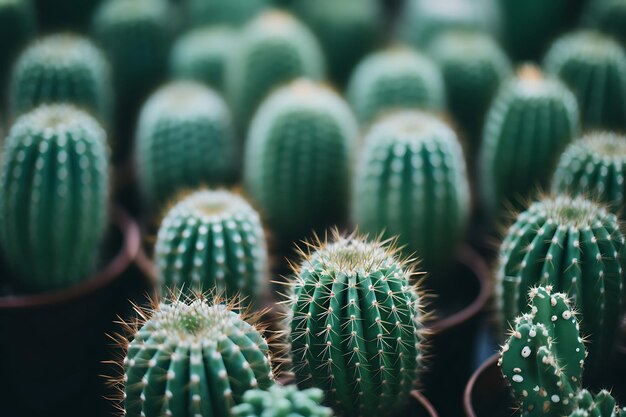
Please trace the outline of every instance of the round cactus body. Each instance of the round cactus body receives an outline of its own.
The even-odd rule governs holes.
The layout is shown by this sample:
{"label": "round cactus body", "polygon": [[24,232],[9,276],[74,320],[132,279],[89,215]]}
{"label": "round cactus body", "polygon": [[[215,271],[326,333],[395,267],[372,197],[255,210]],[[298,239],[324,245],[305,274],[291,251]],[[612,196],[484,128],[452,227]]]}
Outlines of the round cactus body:
{"label": "round cactus body", "polygon": [[31,110],[41,104],[67,103],[88,111],[102,123],[109,124],[112,108],[112,86],[110,69],[103,55],[88,39],[68,34],[57,34],[48,36],[37,40],[22,52],[14,65],[10,85],[9,101],[10,109],[13,118]]}
{"label": "round cactus body", "polygon": [[445,90],[443,77],[439,69],[429,58],[408,48],[398,47],[373,53],[367,57],[358,65],[350,79],[347,92],[348,99],[356,115],[361,123],[368,123],[387,112],[398,109],[418,108],[437,111],[441,111],[445,106]]}
{"label": "round cactus body", "polygon": [[565,192],[571,195],[583,195],[590,196],[607,204],[616,214],[623,210],[626,203],[626,137],[611,133],[592,133],[570,144],[561,157],[553,179],[553,191],[558,192]]}
{"label": "round cactus body", "polygon": [[326,391],[326,401],[338,414],[348,416],[368,416],[390,415],[402,411],[407,405],[410,391],[414,389],[421,366],[421,324],[419,298],[415,290],[409,283],[411,272],[397,257],[397,253],[380,242],[370,242],[356,236],[346,238],[336,237],[334,242],[321,244],[314,252],[307,255],[296,272],[291,303],[291,352],[297,383],[302,388],[314,386]]}
{"label": "round cactus body", "polygon": [[3,51],[0,55],[0,95],[4,90],[4,86],[15,56],[35,33],[35,14],[31,0],[2,0],[0,3],[0,51]]}
{"label": "round cactus body", "polygon": [[585,389],[581,389],[575,397],[576,405],[576,409],[571,413],[569,417],[626,417],[626,407],[619,407],[616,402],[615,398],[611,395],[609,391],[603,389],[594,397],[590,392]]}
{"label": "round cactus body", "polygon": [[303,77],[317,80],[323,78],[325,72],[323,55],[319,45],[311,32],[292,16],[281,11],[273,10],[263,14],[249,24],[240,36],[240,45],[233,54],[227,68],[227,87],[233,112],[240,124],[244,134],[258,106],[272,90],[297,78]]}
{"label": "round cactus body", "polygon": [[358,131],[355,120],[345,102],[334,92],[306,80],[298,80],[274,92],[261,106],[252,123],[244,157],[244,182],[247,190],[267,220],[272,230],[285,242],[301,238],[314,229],[320,230],[330,225],[340,223],[345,219],[348,204],[350,161]]}
{"label": "round cactus body", "polygon": [[107,158],[108,154],[105,132],[91,116],[75,108],[63,105],[52,105],[40,107],[18,118],[6,139],[0,178],[0,243],[9,266],[14,273],[18,285],[33,291],[45,291],[69,287],[90,277],[106,227],[107,217],[109,177]]}
{"label": "round cactus body", "polygon": [[223,93],[225,89],[226,67],[230,56],[235,46],[234,38],[236,32],[226,27],[208,27],[197,29],[189,32],[177,40],[172,49],[170,57],[170,74],[175,78],[192,80],[203,83]]}
{"label": "round cactus body", "polygon": [[216,292],[230,298],[237,296],[247,304],[254,304],[265,289],[268,266],[266,243],[259,216],[243,198],[226,191],[216,191],[202,190],[189,195],[181,200],[169,210],[160,227],[155,249],[155,263],[163,294],[173,291],[180,290],[187,294],[210,291]]}
{"label": "round cactus body", "polygon": [[580,197],[572,198],[564,196],[558,196],[537,201],[518,216],[514,224],[510,227],[500,248],[498,266],[496,272],[496,293],[504,325],[512,322],[519,313],[524,311],[527,303],[526,295],[530,287],[537,285],[551,285],[557,291],[566,292],[572,299],[581,315],[583,333],[588,338],[590,354],[588,365],[592,374],[600,369],[611,351],[616,334],[620,315],[623,309],[622,300],[624,250],[624,236],[620,230],[617,217],[602,206]]}
{"label": "round cactus body", "polygon": [[552,45],[545,58],[544,65],[547,72],[560,78],[576,95],[580,107],[582,124],[585,129],[603,128],[617,130],[626,129],[626,54],[620,45],[613,40],[597,32],[582,31],[567,35],[559,39]]}
{"label": "round cactus body", "polygon": [[519,207],[540,189],[547,187],[560,155],[569,143],[578,133],[579,126],[578,109],[575,97],[563,84],[554,79],[544,78],[538,69],[526,66],[520,70],[518,76],[506,83],[495,98],[486,117],[479,157],[481,191],[485,208],[497,217],[502,217],[503,208],[509,205]]}
{"label": "round cactus body", "polygon": [[590,2],[585,16],[587,21],[591,26],[604,33],[613,37],[620,42],[622,46],[626,47],[626,0],[598,0]]}
{"label": "round cactus body", "polygon": [[237,166],[236,155],[237,148],[230,112],[222,98],[211,89],[192,82],[180,81],[168,84],[153,94],[144,105],[139,118],[136,138],[137,146],[136,156],[141,190],[155,209],[182,189],[192,188],[205,184],[215,185],[229,183],[234,177]]}
{"label": "round cactus body", "polygon": [[333,414],[332,409],[322,406],[321,402],[323,398],[323,391],[316,388],[312,388],[300,391],[294,385],[286,386],[275,385],[266,390],[249,390],[244,394],[242,403],[232,408],[231,413],[231,417],[331,417]]}
{"label": "round cactus body", "polygon": [[128,347],[128,353],[124,360],[125,372],[125,393],[124,397],[125,417],[193,416],[228,416],[231,408],[242,400],[244,393],[251,388],[268,389],[272,384],[272,376],[268,354],[268,345],[256,328],[245,321],[227,306],[219,304],[211,305],[204,298],[188,303],[180,301],[161,305],[143,325],[134,336]]}
{"label": "round cactus body", "polygon": [[354,197],[352,203],[352,218],[361,231],[374,235],[384,234],[389,237],[396,236],[408,255],[413,254],[423,261],[427,270],[435,270],[451,258],[466,229],[470,208],[470,194],[463,152],[454,131],[434,116],[419,112],[407,111],[389,115],[373,126],[365,139],[365,145],[359,160],[356,176]]}
{"label": "round cactus body", "polygon": [[200,26],[220,24],[235,25],[242,25],[256,16],[271,4],[270,0],[187,0],[187,4],[185,5],[187,22],[192,26]]}

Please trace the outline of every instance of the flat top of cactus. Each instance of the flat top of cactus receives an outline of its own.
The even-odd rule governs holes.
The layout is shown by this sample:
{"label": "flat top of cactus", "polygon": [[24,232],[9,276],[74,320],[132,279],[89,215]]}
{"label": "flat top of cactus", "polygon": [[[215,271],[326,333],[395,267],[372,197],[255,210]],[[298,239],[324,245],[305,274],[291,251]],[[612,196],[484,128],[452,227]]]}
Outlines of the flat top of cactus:
{"label": "flat top of cactus", "polygon": [[162,87],[153,94],[146,102],[142,111],[142,117],[151,116],[158,118],[163,117],[172,117],[191,118],[199,116],[216,116],[223,117],[228,111],[226,104],[220,95],[210,88],[202,84],[191,81],[174,81]]}
{"label": "flat top of cactus", "polygon": [[199,52],[210,51],[227,53],[229,50],[221,50],[225,43],[230,43],[235,35],[235,31],[230,26],[215,26],[211,25],[188,31],[181,36],[176,44],[176,48],[181,48]]}
{"label": "flat top of cactus", "polygon": [[193,193],[180,200],[170,211],[171,214],[176,214],[186,216],[193,216],[201,218],[217,218],[236,217],[240,215],[251,213],[255,213],[251,206],[244,198],[225,190],[201,190]]}
{"label": "flat top of cactus", "polygon": [[133,21],[139,19],[150,19],[167,17],[168,6],[167,2],[162,0],[109,0],[102,3],[96,14],[96,18],[111,22]]}
{"label": "flat top of cactus", "polygon": [[445,1],[435,0],[421,0],[416,2],[420,10],[426,15],[451,16],[455,17],[458,16],[466,16],[471,15],[474,9],[473,3],[459,0],[449,0]]}
{"label": "flat top of cactus", "polygon": [[576,104],[575,98],[563,83],[554,77],[545,76],[543,72],[538,68],[532,65],[524,65],[518,69],[516,76],[508,81],[505,87],[506,91],[527,99],[537,98],[542,99],[549,97],[558,97],[572,102],[572,106]]}
{"label": "flat top of cactus", "polygon": [[546,198],[532,204],[527,211],[530,215],[535,214],[543,216],[559,225],[579,228],[584,227],[590,227],[608,217],[615,217],[603,205],[579,196],[575,197],[571,197],[564,195],[560,195],[555,197]]}
{"label": "flat top of cactus", "polygon": [[87,38],[77,35],[66,33],[60,33],[46,36],[38,39],[25,49],[20,59],[21,62],[35,60],[39,61],[44,60],[47,65],[61,66],[81,64],[89,66],[106,66],[106,60],[98,48]]}
{"label": "flat top of cactus", "polygon": [[518,68],[517,73],[517,77],[522,80],[529,81],[538,81],[543,80],[544,76],[540,68],[532,64],[523,64]]}
{"label": "flat top of cactus", "polygon": [[582,150],[586,152],[608,160],[626,162],[626,136],[620,135],[610,132],[602,132],[589,134],[578,141],[573,144]]}
{"label": "flat top of cactus", "polygon": [[466,29],[457,29],[455,30],[447,30],[437,37],[430,46],[429,50],[436,54],[438,49],[443,48],[457,52],[462,55],[469,55],[477,53],[483,53],[483,51],[497,48],[497,44],[492,37],[481,31]]}
{"label": "flat top of cactus", "polygon": [[[65,104],[53,104],[49,105],[42,105],[19,117],[11,128],[11,136],[21,135],[33,133],[43,133],[44,138],[48,139],[57,136],[66,136],[65,133],[69,131],[80,130],[90,132],[90,137],[106,140],[106,135],[103,129],[94,118],[87,113],[71,105]],[[79,147],[76,151],[80,151]]]}
{"label": "flat top of cactus", "polygon": [[431,63],[430,59],[421,53],[411,48],[401,44],[397,44],[385,49],[371,53],[359,64],[357,68],[364,67],[377,67],[379,66],[387,70],[398,71],[404,71],[406,66],[414,67],[415,66],[420,66],[424,62]]}
{"label": "flat top of cactus", "polygon": [[548,52],[548,59],[554,50],[559,52],[557,53],[571,56],[592,56],[601,58],[618,55],[624,55],[624,51],[617,41],[606,35],[600,32],[591,30],[582,30],[564,35],[556,40]]}
{"label": "flat top of cactus", "polygon": [[270,32],[283,32],[292,30],[295,26],[300,26],[298,20],[289,13],[278,9],[273,9],[261,13],[252,23],[253,26],[262,28]]}

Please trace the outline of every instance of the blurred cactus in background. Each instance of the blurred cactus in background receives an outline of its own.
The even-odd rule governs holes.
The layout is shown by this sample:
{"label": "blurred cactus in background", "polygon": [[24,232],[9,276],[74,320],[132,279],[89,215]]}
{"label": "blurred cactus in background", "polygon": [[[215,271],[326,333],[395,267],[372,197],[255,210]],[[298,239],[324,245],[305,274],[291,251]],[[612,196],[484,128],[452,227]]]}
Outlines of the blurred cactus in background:
{"label": "blurred cactus in background", "polygon": [[626,0],[594,0],[588,2],[588,6],[585,12],[584,18],[586,23],[590,26],[612,37],[621,43],[622,47],[626,47]]}
{"label": "blurred cactus in background", "polygon": [[62,30],[70,30],[73,32],[83,32],[89,29],[90,19],[94,12],[101,3],[107,0],[33,0],[36,5],[39,26],[46,32]]}
{"label": "blurred cactus in background", "polygon": [[241,25],[252,19],[266,8],[271,5],[270,0],[185,0],[184,5],[187,24],[193,27],[209,25],[222,24],[232,25],[236,26]]}
{"label": "blurred cactus in background", "polygon": [[[0,0],[0,96],[3,97],[8,75],[13,64],[14,59],[23,47],[34,36],[36,28],[35,15],[31,0]],[[0,99],[0,108],[4,108],[4,101]]]}

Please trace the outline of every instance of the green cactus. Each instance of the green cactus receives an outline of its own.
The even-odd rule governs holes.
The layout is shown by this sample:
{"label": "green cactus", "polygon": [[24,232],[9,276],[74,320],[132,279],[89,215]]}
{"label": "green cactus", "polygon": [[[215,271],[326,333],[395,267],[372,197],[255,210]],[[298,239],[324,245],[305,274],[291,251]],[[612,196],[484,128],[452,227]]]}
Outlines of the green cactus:
{"label": "green cactus", "polygon": [[522,202],[533,197],[538,188],[546,188],[558,161],[559,156],[570,142],[578,133],[579,126],[578,109],[575,97],[563,84],[554,79],[544,78],[539,70],[531,66],[523,66],[517,76],[505,84],[495,98],[486,117],[482,143],[479,153],[480,183],[485,209],[497,218],[501,218],[505,207],[509,205],[519,208]]}
{"label": "green cactus", "polygon": [[585,12],[585,17],[589,25],[602,32],[613,37],[620,42],[622,46],[626,47],[626,0],[596,0],[590,1],[587,9]]}
{"label": "green cactus", "polygon": [[107,157],[108,153],[105,132],[91,116],[75,108],[64,105],[44,105],[18,118],[6,139],[0,175],[0,245],[19,286],[29,290],[42,291],[65,288],[89,278],[99,252],[99,246],[106,230],[109,178]]}
{"label": "green cactus", "polygon": [[507,342],[503,345],[499,362],[503,375],[508,379],[519,402],[522,417],[541,416],[552,416],[557,417],[569,415],[576,407],[576,395],[581,385],[582,374],[585,361],[585,346],[579,334],[579,325],[566,294],[560,293],[552,293],[552,286],[529,289],[529,312],[516,318],[514,327]]}
{"label": "green cactus", "polygon": [[383,114],[397,109],[420,108],[437,111],[443,110],[445,106],[445,89],[443,77],[438,67],[427,57],[411,49],[403,47],[394,47],[371,54],[358,65],[351,77],[347,91],[347,97],[356,115],[361,123],[367,124]]}
{"label": "green cactus", "polygon": [[300,391],[294,386],[286,386],[274,385],[266,391],[260,390],[249,390],[244,394],[242,403],[232,408],[229,416],[234,417],[331,417],[333,414],[332,409],[320,405],[323,398],[323,392],[315,388]]}
{"label": "green cactus", "polygon": [[594,397],[586,390],[584,389],[579,391],[575,399],[577,404],[576,410],[570,414],[570,417],[626,417],[626,407],[620,408],[616,403],[616,401],[607,390],[602,390]]}
{"label": "green cactus", "polygon": [[295,274],[290,302],[292,315],[290,339],[292,359],[298,387],[305,388],[314,386],[325,390],[327,403],[339,414],[347,416],[386,416],[403,410],[407,405],[410,391],[414,389],[422,363],[421,311],[417,292],[409,283],[413,272],[398,258],[396,250],[379,241],[370,242],[359,236],[340,237],[336,235],[333,242],[316,245],[314,252],[306,254]]}
{"label": "green cactus", "polygon": [[243,25],[271,5],[269,0],[188,0],[185,6],[186,10],[186,20],[192,26],[200,26],[220,24],[235,25]]}
{"label": "green cactus", "polygon": [[261,15],[246,26],[240,36],[240,43],[227,67],[227,88],[232,110],[241,127],[241,133],[245,134],[249,123],[258,106],[272,90],[297,78],[304,77],[317,80],[324,77],[324,61],[321,49],[312,33],[292,16],[284,12],[273,10]]}
{"label": "green cactus", "polygon": [[330,225],[343,222],[348,205],[350,160],[358,133],[354,118],[345,102],[335,92],[306,80],[297,80],[273,93],[261,106],[252,123],[244,157],[244,183],[247,190],[280,240],[287,242],[304,237],[313,229],[320,230]]}
{"label": "green cactus", "polygon": [[560,78],[576,95],[580,108],[583,128],[590,129],[604,128],[614,130],[626,129],[626,54],[618,43],[602,34],[589,31],[579,31],[562,37],[555,41],[546,55],[544,62],[544,66],[547,72]]}
{"label": "green cactus", "polygon": [[126,417],[194,416],[227,416],[231,407],[242,401],[245,391],[256,388],[267,389],[272,385],[273,378],[268,355],[268,345],[258,330],[228,306],[220,304],[210,304],[204,299],[198,299],[188,304],[182,301],[162,304],[133,336],[124,363],[126,373],[124,377],[125,388],[124,403]]}
{"label": "green cactus", "polygon": [[155,263],[163,295],[175,289],[188,294],[200,291],[213,290],[231,299],[237,296],[247,304],[254,304],[265,290],[266,276],[268,269],[268,258],[264,233],[259,216],[243,198],[226,191],[201,190],[184,197],[170,209],[163,220],[159,229],[155,250]]}
{"label": "green cactus", "polygon": [[0,95],[4,97],[3,93],[7,77],[9,73],[15,57],[23,47],[33,36],[35,32],[35,14],[31,0],[0,0],[0,51],[3,51],[0,55]]}
{"label": "green cactus", "polygon": [[152,207],[156,209],[180,190],[206,184],[220,185],[230,182],[234,177],[237,166],[237,150],[230,112],[222,98],[212,90],[194,82],[179,81],[168,84],[156,91],[145,103],[140,114],[136,138],[136,156],[140,188]]}
{"label": "green cactus", "polygon": [[455,120],[460,126],[471,143],[474,150],[478,149],[484,119],[492,100],[501,84],[512,75],[512,68],[509,59],[493,38],[480,32],[472,31],[450,31],[436,38],[431,44],[428,50],[430,57],[439,65],[445,82],[448,106]]}
{"label": "green cactus", "polygon": [[188,32],[177,40],[172,49],[170,56],[169,66],[172,77],[179,79],[188,79],[203,83],[223,93],[225,92],[226,65],[235,46],[235,31],[227,27],[216,27],[210,26]]}
{"label": "green cactus", "polygon": [[626,137],[611,133],[591,133],[569,145],[561,157],[553,179],[553,192],[566,192],[572,195],[586,195],[591,196],[609,205],[612,211],[617,214],[622,210],[626,203]]}
{"label": "green cactus", "polygon": [[112,107],[112,90],[110,69],[104,55],[86,38],[65,34],[56,34],[42,38],[34,42],[21,53],[14,65],[10,85],[9,102],[11,116],[15,118],[41,104],[66,103],[74,105],[88,111],[102,123],[106,125],[110,123]]}
{"label": "green cactus", "polygon": [[594,375],[605,366],[615,340],[620,315],[622,311],[623,266],[625,253],[624,240],[617,217],[601,205],[580,197],[557,196],[545,198],[532,204],[527,210],[519,214],[515,222],[509,229],[500,248],[498,265],[496,271],[496,293],[504,327],[526,308],[526,295],[529,288],[535,285],[552,285],[556,291],[566,292],[576,304],[582,318],[583,333],[587,336],[590,343],[590,357],[587,363],[590,375]]}
{"label": "green cactus", "polygon": [[424,263],[426,270],[436,270],[447,262],[464,234],[469,217],[470,203],[470,191],[463,152],[454,131],[435,116],[415,111],[405,111],[389,115],[373,126],[366,137],[356,172],[355,189],[352,205],[352,218],[361,231],[374,235],[382,233],[389,237],[397,235],[399,242],[409,254],[416,254]]}

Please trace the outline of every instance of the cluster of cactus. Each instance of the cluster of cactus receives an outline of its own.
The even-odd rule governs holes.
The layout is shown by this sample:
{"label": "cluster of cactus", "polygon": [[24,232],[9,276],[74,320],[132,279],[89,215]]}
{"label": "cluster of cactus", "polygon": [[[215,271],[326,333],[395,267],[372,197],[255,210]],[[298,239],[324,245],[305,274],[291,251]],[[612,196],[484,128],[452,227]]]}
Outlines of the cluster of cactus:
{"label": "cluster of cactus", "polygon": [[240,404],[231,409],[231,417],[331,417],[333,414],[332,409],[321,405],[323,398],[323,391],[316,388],[312,388],[300,391],[294,386],[286,386],[274,385],[265,391],[257,389],[248,391],[244,394],[243,399]]}
{"label": "cluster of cactus", "polygon": [[3,94],[6,78],[9,73],[14,57],[35,33],[35,20],[34,9],[30,0],[11,0],[0,2],[0,51],[3,51],[0,55],[0,94]]}

